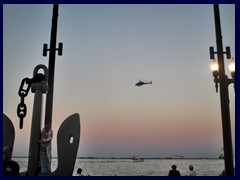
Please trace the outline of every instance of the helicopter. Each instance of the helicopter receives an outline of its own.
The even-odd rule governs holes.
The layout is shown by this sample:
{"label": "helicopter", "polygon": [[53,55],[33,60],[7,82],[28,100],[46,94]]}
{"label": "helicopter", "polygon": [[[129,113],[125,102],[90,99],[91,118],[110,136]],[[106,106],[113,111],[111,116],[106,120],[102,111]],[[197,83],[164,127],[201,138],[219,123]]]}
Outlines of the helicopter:
{"label": "helicopter", "polygon": [[136,86],[140,86],[148,84],[152,84],[152,81],[146,82],[139,80],[139,82],[134,85]]}

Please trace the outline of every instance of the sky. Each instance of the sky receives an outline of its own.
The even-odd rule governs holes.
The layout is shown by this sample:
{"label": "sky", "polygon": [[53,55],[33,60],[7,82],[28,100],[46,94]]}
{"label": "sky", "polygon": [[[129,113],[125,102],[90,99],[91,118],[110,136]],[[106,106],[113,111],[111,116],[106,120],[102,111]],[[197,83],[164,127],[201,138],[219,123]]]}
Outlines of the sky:
{"label": "sky", "polygon": [[[173,154],[182,155],[186,157],[219,157],[223,143],[220,104],[220,94],[216,92],[210,67],[209,47],[213,45],[216,51],[216,42],[213,7],[211,4],[87,4],[60,4],[59,9],[57,42],[63,42],[63,56],[56,56],[52,127],[54,134],[52,145],[53,149],[53,156],[57,156],[56,139],[57,131],[64,120],[72,114],[79,113],[81,125],[80,145],[78,151],[78,157],[131,157],[135,155],[143,157],[158,157],[163,158]],[[28,111],[24,121],[23,129],[19,129],[19,119],[16,112],[20,99],[18,92],[22,79],[26,77],[32,78],[33,69],[39,64],[48,65],[48,57],[42,57],[42,48],[44,43],[49,44],[50,40],[52,13],[53,6],[49,4],[17,4],[3,4],[3,111],[13,122],[16,134],[13,155],[18,156],[28,156],[34,94],[30,92],[25,99]],[[230,45],[232,57],[235,57],[235,4],[220,4],[221,24],[224,48]],[[235,149],[235,94],[232,84],[229,89],[233,150]],[[152,85],[146,85],[138,88],[134,85],[140,80],[152,81]],[[225,64],[226,74],[231,77],[227,67],[229,62],[225,56]],[[45,94],[43,103],[43,119],[45,116]]]}

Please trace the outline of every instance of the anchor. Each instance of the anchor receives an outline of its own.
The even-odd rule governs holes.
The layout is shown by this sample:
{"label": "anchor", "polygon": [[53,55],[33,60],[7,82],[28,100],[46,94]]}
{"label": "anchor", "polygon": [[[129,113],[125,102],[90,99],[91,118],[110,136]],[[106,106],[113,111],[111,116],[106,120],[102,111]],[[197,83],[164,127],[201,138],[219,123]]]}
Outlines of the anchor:
{"label": "anchor", "polygon": [[[30,142],[29,151],[28,166],[27,170],[26,175],[30,176],[34,176],[38,175],[39,153],[39,145],[38,140],[40,139],[41,131],[41,125],[42,103],[42,94],[47,93],[48,87],[48,71],[45,65],[41,65],[36,66],[34,70],[32,79],[24,78],[19,89],[19,94],[23,94],[21,92],[25,92],[22,88],[24,81],[30,84],[31,82],[31,90],[34,94],[35,92],[34,101],[32,119]],[[72,176],[80,140],[80,119],[79,114],[75,113],[67,118],[61,125],[58,131],[57,136],[58,163],[56,170],[52,173],[47,175],[52,176]],[[14,128],[10,120],[4,115],[4,125],[8,128],[3,128],[13,135],[3,141],[5,142],[13,148]],[[41,69],[45,70],[44,71],[44,78],[38,78],[42,76],[37,72]],[[23,121],[21,118],[21,114],[19,111],[20,121]],[[24,122],[20,122],[21,126]],[[28,94],[27,90],[25,94]],[[21,105],[21,101],[19,105]],[[68,154],[68,156],[65,155]]]}
{"label": "anchor", "polygon": [[[23,79],[19,89],[18,93],[21,98],[20,102],[17,108],[17,113],[20,120],[19,126],[21,130],[23,127],[23,120],[27,113],[27,107],[24,100],[27,95],[31,87],[31,92],[35,94],[34,98],[32,120],[30,140],[27,172],[21,174],[24,175],[33,176],[42,175],[38,173],[39,159],[39,145],[38,141],[41,135],[41,124],[42,102],[42,96],[45,92],[47,94],[46,99],[45,124],[48,123],[51,125],[52,121],[53,88],[54,82],[54,73],[55,53],[58,49],[58,55],[62,55],[62,50],[63,44],[59,42],[59,49],[55,48],[56,46],[57,26],[58,8],[58,4],[54,4],[53,9],[52,29],[51,32],[50,49],[47,49],[47,44],[44,44],[43,52],[43,56],[47,56],[47,51],[50,51],[49,62],[49,66],[48,68],[44,65],[41,64],[36,66],[33,72],[33,79],[25,78]],[[74,168],[78,150],[80,139],[80,117],[78,113],[76,113],[71,115],[63,121],[57,133],[57,153],[58,165],[55,171],[49,174],[49,176],[72,176]],[[8,146],[13,149],[15,136],[15,131],[14,126],[11,120],[3,113],[4,141],[4,146]],[[43,70],[44,74],[37,72],[41,69]],[[23,88],[27,86],[26,90]]]}
{"label": "anchor", "polygon": [[[4,114],[3,115],[3,147],[7,146],[11,149],[13,149],[15,137],[15,129],[13,124],[11,120]],[[9,158],[11,158],[8,160],[11,160],[12,156],[12,151],[9,153],[11,153]]]}

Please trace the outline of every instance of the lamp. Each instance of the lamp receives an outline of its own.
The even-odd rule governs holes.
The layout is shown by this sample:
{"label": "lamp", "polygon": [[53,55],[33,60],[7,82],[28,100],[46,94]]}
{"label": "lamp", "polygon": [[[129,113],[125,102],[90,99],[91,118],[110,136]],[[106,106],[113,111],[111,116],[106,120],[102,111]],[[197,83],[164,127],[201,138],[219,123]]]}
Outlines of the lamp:
{"label": "lamp", "polygon": [[215,86],[216,88],[216,92],[218,92],[218,85],[219,79],[218,78],[219,74],[219,70],[218,61],[217,63],[216,59],[213,59],[210,65],[210,68],[214,77]]}
{"label": "lamp", "polygon": [[231,59],[230,46],[226,47],[226,51],[224,53],[223,49],[222,40],[221,27],[220,18],[219,7],[218,3],[213,5],[214,9],[214,18],[215,22],[216,38],[217,51],[215,52],[213,47],[209,47],[210,53],[210,59],[214,59],[214,54],[217,54],[217,62],[215,59],[211,64],[211,68],[214,78],[215,85],[216,87],[216,91],[218,91],[218,83],[220,86],[220,97],[221,107],[222,125],[223,135],[224,155],[224,159],[226,174],[228,176],[234,176],[233,151],[232,148],[232,139],[231,130],[230,115],[229,102],[228,85],[232,83],[234,83],[234,89],[235,87],[235,64],[233,58],[229,66],[230,67],[230,71],[233,78],[229,79],[225,73],[224,66],[224,59],[223,55],[226,54],[227,59]]}
{"label": "lamp", "polygon": [[232,77],[234,80],[235,82],[235,61],[233,57],[230,62],[228,67]]}

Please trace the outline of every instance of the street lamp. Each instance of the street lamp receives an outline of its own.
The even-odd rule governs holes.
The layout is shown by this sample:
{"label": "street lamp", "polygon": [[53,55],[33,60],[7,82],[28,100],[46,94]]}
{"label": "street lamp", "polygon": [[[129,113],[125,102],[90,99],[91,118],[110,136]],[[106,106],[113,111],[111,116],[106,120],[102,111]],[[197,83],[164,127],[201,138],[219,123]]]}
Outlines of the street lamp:
{"label": "street lamp", "polygon": [[[226,174],[228,176],[234,176],[233,154],[232,145],[231,125],[230,120],[229,98],[228,85],[232,83],[234,84],[234,90],[235,88],[235,62],[233,58],[232,59],[229,65],[229,69],[231,73],[233,79],[229,79],[225,73],[224,64],[224,59],[223,55],[226,54],[227,58],[227,59],[231,59],[230,48],[231,47],[226,47],[226,51],[224,53],[223,50],[222,39],[221,28],[220,19],[219,8],[218,4],[214,4],[213,6],[214,10],[215,27],[216,33],[216,40],[217,50],[215,53],[213,47],[209,47],[210,53],[210,59],[214,59],[213,60],[210,66],[214,77],[214,80],[217,93],[218,91],[218,83],[220,87],[220,89],[221,114],[222,120],[223,143],[224,149],[224,159]],[[217,60],[215,60],[214,54],[217,54]]]}
{"label": "street lamp", "polygon": [[[218,61],[214,58],[211,63],[210,66],[210,68],[212,72],[214,79],[216,90],[217,93],[218,91],[219,75],[219,68]],[[232,58],[228,66],[229,72],[231,73],[232,79],[229,79],[226,75],[225,77],[228,84],[228,85],[232,83],[234,84],[234,90],[235,88],[235,62],[234,58]],[[210,48],[212,48],[211,46]]]}

